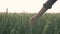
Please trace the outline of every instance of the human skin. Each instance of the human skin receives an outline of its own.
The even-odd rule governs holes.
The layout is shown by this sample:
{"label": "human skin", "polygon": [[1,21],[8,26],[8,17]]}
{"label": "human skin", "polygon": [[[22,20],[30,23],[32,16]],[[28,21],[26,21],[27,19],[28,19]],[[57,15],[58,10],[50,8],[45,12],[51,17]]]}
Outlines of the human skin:
{"label": "human skin", "polygon": [[33,24],[35,23],[33,22],[37,22],[36,21],[43,13],[47,11],[48,10],[44,7],[38,12],[39,13],[34,16],[30,18],[32,19],[29,21]]}
{"label": "human skin", "polygon": [[39,17],[43,14],[49,9],[51,9],[52,5],[58,0],[49,0],[45,3],[44,4],[42,8],[37,14],[32,17],[31,18],[29,22],[32,24],[34,24]]}

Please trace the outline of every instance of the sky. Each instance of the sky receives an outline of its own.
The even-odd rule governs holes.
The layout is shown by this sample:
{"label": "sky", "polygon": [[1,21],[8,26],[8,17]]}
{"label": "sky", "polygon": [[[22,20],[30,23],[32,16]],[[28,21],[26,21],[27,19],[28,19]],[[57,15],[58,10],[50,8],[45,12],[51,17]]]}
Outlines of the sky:
{"label": "sky", "polygon": [[[48,0],[0,0],[0,12],[5,12],[6,10],[6,8],[8,8],[8,12],[11,13],[16,13],[14,12],[19,13],[24,13],[22,12],[29,13],[38,13],[40,11],[38,10],[42,10],[40,9],[44,6],[42,5]],[[60,13],[60,0],[56,0],[58,1],[53,5],[51,9],[47,10],[46,14],[47,13]]]}

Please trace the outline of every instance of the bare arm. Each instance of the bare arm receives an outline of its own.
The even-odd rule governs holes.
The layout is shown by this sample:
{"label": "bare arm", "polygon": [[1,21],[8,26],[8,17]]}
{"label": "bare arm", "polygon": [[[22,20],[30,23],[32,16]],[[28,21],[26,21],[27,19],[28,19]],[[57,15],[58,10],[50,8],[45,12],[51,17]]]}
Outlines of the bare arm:
{"label": "bare arm", "polygon": [[47,11],[47,10],[44,6],[36,15],[31,18],[30,23],[34,24],[34,23],[43,13]]}
{"label": "bare arm", "polygon": [[40,15],[41,16],[45,11],[46,13],[47,9],[51,9],[53,4],[58,0],[49,0],[45,3],[44,3],[43,7],[36,16],[38,19]]}
{"label": "bare arm", "polygon": [[51,9],[52,5],[58,0],[49,0],[45,3],[44,3],[43,7],[39,12],[39,13],[32,17],[30,23],[34,24],[35,21],[45,12],[49,9]]}
{"label": "bare arm", "polygon": [[47,11],[48,10],[44,7],[38,12],[39,13],[34,16],[37,18],[39,18],[43,13]]}

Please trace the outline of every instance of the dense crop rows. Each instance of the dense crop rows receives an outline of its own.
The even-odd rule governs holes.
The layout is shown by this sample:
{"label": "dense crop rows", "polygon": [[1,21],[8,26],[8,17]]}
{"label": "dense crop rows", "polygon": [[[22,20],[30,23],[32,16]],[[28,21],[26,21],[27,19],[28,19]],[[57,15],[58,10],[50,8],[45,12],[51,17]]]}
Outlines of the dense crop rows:
{"label": "dense crop rows", "polygon": [[24,14],[26,13],[20,14],[13,13],[15,14],[9,13],[11,14],[5,13],[0,13],[0,34],[60,34],[60,14],[45,14],[40,17],[35,23],[32,27],[30,27],[31,25],[29,23],[29,18],[34,15],[36,14],[26,14],[28,13]]}

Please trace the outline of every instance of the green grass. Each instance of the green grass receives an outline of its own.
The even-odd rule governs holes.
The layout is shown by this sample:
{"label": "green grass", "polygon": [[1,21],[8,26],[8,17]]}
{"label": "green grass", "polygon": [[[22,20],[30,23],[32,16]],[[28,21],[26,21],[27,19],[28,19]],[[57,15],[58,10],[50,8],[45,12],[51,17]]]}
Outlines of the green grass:
{"label": "green grass", "polygon": [[14,13],[15,14],[9,13],[11,14],[5,13],[0,13],[0,34],[60,34],[60,14],[44,14],[39,18],[38,19],[31,28],[31,25],[29,23],[29,19],[34,15],[36,14],[31,14],[25,13],[21,14],[23,13],[18,14]]}

